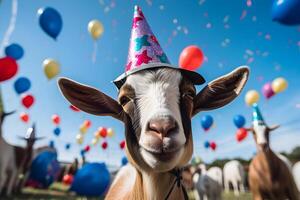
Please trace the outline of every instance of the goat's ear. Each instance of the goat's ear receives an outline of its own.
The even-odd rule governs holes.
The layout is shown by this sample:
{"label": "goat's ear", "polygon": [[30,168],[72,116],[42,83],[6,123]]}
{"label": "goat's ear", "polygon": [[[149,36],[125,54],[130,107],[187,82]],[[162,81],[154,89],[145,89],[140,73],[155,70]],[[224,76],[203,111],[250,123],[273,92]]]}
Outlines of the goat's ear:
{"label": "goat's ear", "polygon": [[123,109],[121,105],[116,101],[110,97],[96,89],[85,85],[80,84],[76,82],[66,78],[60,78],[58,81],[59,88],[64,96],[70,103],[78,108],[83,111],[94,115],[105,116],[111,116],[122,121],[124,117]]}
{"label": "goat's ear", "polygon": [[280,127],[280,125],[271,125],[273,126],[269,127],[268,128],[269,131],[273,131]]}
{"label": "goat's ear", "polygon": [[246,67],[239,67],[230,73],[215,80],[211,82],[204,88],[198,93],[194,99],[194,106],[193,115],[196,115],[200,111],[210,110],[219,108],[224,106],[229,103],[237,97],[240,93],[248,79],[249,73],[249,69]]}

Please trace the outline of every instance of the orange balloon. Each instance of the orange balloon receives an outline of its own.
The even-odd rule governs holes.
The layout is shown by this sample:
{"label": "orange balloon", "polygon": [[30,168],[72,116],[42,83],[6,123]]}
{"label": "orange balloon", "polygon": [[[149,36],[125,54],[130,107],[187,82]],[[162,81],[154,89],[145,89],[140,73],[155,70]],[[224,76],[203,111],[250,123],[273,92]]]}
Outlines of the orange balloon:
{"label": "orange balloon", "polygon": [[204,60],[204,55],[200,48],[194,45],[187,46],[189,47],[184,48],[180,55],[179,61],[179,65],[181,68],[193,71],[200,67]]}
{"label": "orange balloon", "polygon": [[27,123],[29,120],[29,115],[24,112],[23,112],[20,114],[20,118],[23,122]]}

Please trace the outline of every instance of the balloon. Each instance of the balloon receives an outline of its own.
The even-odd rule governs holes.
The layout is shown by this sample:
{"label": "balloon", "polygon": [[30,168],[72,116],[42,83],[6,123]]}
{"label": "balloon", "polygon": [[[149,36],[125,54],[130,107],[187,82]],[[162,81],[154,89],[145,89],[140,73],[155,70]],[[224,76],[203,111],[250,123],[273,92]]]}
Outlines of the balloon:
{"label": "balloon", "polygon": [[16,60],[18,60],[23,57],[24,53],[24,51],[22,47],[18,44],[13,43],[13,44],[10,45],[5,48],[5,52],[6,56],[8,56]]}
{"label": "balloon", "polygon": [[57,114],[53,114],[55,115],[52,115],[52,120],[55,125],[58,125],[60,122],[60,118]]}
{"label": "balloon", "polygon": [[206,149],[210,147],[210,142],[209,141],[205,141],[204,144],[204,146]]}
{"label": "balloon", "polygon": [[5,57],[0,59],[0,82],[5,81],[11,78],[16,74],[18,70],[18,66],[15,60],[16,59],[14,59],[10,57]]}
{"label": "balloon", "polygon": [[23,122],[27,123],[29,120],[29,115],[27,113],[23,112],[20,114],[20,118]]}
{"label": "balloon", "polygon": [[102,148],[103,149],[105,150],[108,146],[108,143],[105,141],[101,144]]}
{"label": "balloon", "polygon": [[98,139],[101,137],[100,134],[99,130],[98,130],[94,132],[94,137]]}
{"label": "balloon", "polygon": [[53,132],[54,132],[55,135],[58,136],[60,135],[61,131],[62,130],[58,127],[56,127]]}
{"label": "balloon", "polygon": [[245,97],[245,101],[247,105],[251,106],[253,104],[258,102],[259,98],[259,93],[255,90],[251,90],[247,92]]}
{"label": "balloon", "polygon": [[210,144],[210,146],[212,150],[216,150],[217,146],[215,142],[212,141]]}
{"label": "balloon", "polygon": [[85,120],[83,124],[83,126],[87,127],[85,128],[90,128],[91,124],[91,121],[89,120]]}
{"label": "balloon", "polygon": [[272,8],[272,20],[277,21],[282,24],[289,25],[299,25],[300,23],[300,1],[298,0],[274,0]]}
{"label": "balloon", "polygon": [[88,128],[85,126],[83,125],[85,124],[82,124],[79,129],[81,131],[79,132],[83,134],[87,133]]}
{"label": "balloon", "polygon": [[55,144],[53,140],[52,139],[49,143],[49,147],[54,148]]}
{"label": "balloon", "polygon": [[121,161],[121,165],[124,166],[128,163],[128,161],[127,157],[124,156]]}
{"label": "balloon", "polygon": [[108,188],[110,184],[110,174],[105,164],[103,163],[88,163],[84,165],[83,166],[83,167],[77,171],[74,177],[74,180],[70,189],[72,191],[76,192],[77,195],[84,196],[99,197],[104,195]]}
{"label": "balloon", "polygon": [[31,83],[29,79],[25,77],[20,77],[15,81],[14,86],[14,88],[18,95],[19,94],[23,93],[29,90],[31,86]]}
{"label": "balloon", "polygon": [[76,140],[78,144],[82,144],[84,139],[83,135],[79,134],[77,134],[76,139]]}
{"label": "balloon", "polygon": [[70,149],[71,145],[72,144],[68,143],[65,145],[65,148],[66,150]]}
{"label": "balloon", "polygon": [[108,137],[112,137],[114,134],[114,132],[112,128],[108,128],[107,131],[107,135]]}
{"label": "balloon", "polygon": [[240,128],[244,126],[246,122],[246,118],[245,120],[244,116],[240,115],[235,115],[233,119],[234,123],[237,128]]}
{"label": "balloon", "polygon": [[248,134],[247,130],[244,128],[239,128],[236,133],[236,139],[239,143],[240,142],[246,138]]}
{"label": "balloon", "polygon": [[269,83],[264,84],[263,89],[262,87],[262,92],[264,96],[268,99],[269,99],[273,96],[275,95],[274,91],[273,91],[271,83],[267,82]]}
{"label": "balloon", "polygon": [[119,145],[121,149],[124,149],[126,144],[125,140],[122,140]]}
{"label": "balloon", "polygon": [[86,146],[85,146],[84,150],[85,152],[89,152],[90,150],[90,146],[88,145]]}
{"label": "balloon", "polygon": [[23,94],[21,98],[21,99],[23,106],[27,108],[28,109],[33,105],[34,101],[34,97],[32,95],[28,94]]}
{"label": "balloon", "polygon": [[47,34],[55,40],[61,31],[63,23],[62,20],[61,16],[59,12],[53,8],[48,7],[46,8],[41,8],[38,10],[39,20],[39,24],[43,31]]}
{"label": "balloon", "polygon": [[60,170],[60,166],[58,161],[57,160],[57,154],[53,152],[48,151],[44,151],[36,156],[31,165],[30,170],[29,179],[36,181],[45,188],[49,188],[47,187],[52,184],[57,178],[59,174]]}
{"label": "balloon", "polygon": [[209,130],[209,129],[212,125],[213,124],[213,120],[212,116],[208,115],[206,115],[202,117],[201,122],[202,127],[205,131]]}
{"label": "balloon", "polygon": [[67,185],[68,185],[72,184],[74,178],[73,175],[69,174],[67,174],[63,176],[63,183]]}
{"label": "balloon", "polygon": [[56,60],[48,58],[43,61],[43,64],[44,72],[46,76],[49,80],[53,78],[60,73],[60,65]]}
{"label": "balloon", "polygon": [[85,152],[83,148],[80,152],[81,156],[84,157],[86,152]]}
{"label": "balloon", "polygon": [[69,108],[75,112],[80,112],[80,110],[76,107],[72,105],[68,106],[71,107]]}
{"label": "balloon", "polygon": [[204,57],[204,56],[200,48],[194,45],[192,45],[185,48],[184,48],[180,55],[179,62],[179,66],[182,68],[189,70],[195,70],[203,63]]}
{"label": "balloon", "polygon": [[286,80],[284,78],[280,77],[278,79],[277,77],[274,81],[273,79],[272,85],[272,89],[273,89],[275,93],[279,93],[283,91],[287,88],[288,84]]}
{"label": "balloon", "polygon": [[98,143],[99,139],[100,138],[93,138],[92,140],[92,144],[95,145]]}
{"label": "balloon", "polygon": [[94,40],[98,39],[102,34],[103,34],[104,30],[103,26],[101,22],[97,20],[91,20],[88,24],[88,30]]}
{"label": "balloon", "polygon": [[101,137],[105,138],[106,136],[107,138],[107,129],[103,127],[99,127],[98,131],[99,131]]}

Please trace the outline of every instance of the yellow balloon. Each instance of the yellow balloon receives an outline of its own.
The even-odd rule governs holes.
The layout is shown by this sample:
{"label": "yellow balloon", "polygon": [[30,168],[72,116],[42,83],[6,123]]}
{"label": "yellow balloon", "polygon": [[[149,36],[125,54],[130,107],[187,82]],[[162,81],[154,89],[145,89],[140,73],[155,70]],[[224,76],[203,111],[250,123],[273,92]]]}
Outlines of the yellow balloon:
{"label": "yellow balloon", "polygon": [[48,58],[43,61],[43,66],[45,75],[46,75],[49,80],[53,78],[60,73],[60,66],[58,62],[56,60]]}
{"label": "yellow balloon", "polygon": [[99,38],[103,33],[104,32],[104,28],[101,22],[97,20],[91,20],[88,24],[88,30],[91,35],[95,40]]}
{"label": "yellow balloon", "polygon": [[108,137],[112,137],[114,134],[114,132],[112,128],[108,128],[107,131],[107,135]]}
{"label": "yellow balloon", "polygon": [[251,90],[247,92],[245,97],[245,101],[247,105],[251,106],[252,104],[257,103],[260,97],[258,92],[255,90]]}
{"label": "yellow balloon", "polygon": [[279,93],[283,91],[287,88],[288,84],[286,80],[284,78],[280,77],[278,78],[277,78],[274,80],[273,80],[272,84],[272,88],[275,93]]}
{"label": "yellow balloon", "polygon": [[82,124],[79,129],[80,131],[80,133],[85,134],[87,132],[88,128],[83,124]]}
{"label": "yellow balloon", "polygon": [[99,139],[100,138],[93,138],[92,141],[92,143],[94,146],[98,143]]}
{"label": "yellow balloon", "polygon": [[78,134],[77,133],[76,140],[78,144],[82,144],[84,140],[84,138],[82,134]]}

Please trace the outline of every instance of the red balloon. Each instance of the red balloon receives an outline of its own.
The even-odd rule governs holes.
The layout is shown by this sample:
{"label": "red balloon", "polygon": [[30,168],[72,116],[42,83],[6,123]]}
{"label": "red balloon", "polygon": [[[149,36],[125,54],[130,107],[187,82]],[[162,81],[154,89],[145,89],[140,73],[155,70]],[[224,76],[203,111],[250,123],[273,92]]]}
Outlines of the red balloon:
{"label": "red balloon", "polygon": [[245,128],[241,128],[237,130],[236,135],[236,139],[239,143],[240,142],[246,138],[248,134],[247,130]]}
{"label": "red balloon", "polygon": [[11,78],[16,74],[18,70],[18,66],[16,61],[13,58],[9,57],[5,57],[0,59],[0,82],[5,81]]}
{"label": "red balloon", "polygon": [[63,176],[63,183],[67,185],[73,184],[72,183],[74,179],[73,175],[69,174],[67,174]]}
{"label": "red balloon", "polygon": [[58,125],[60,122],[60,118],[57,114],[53,114],[55,115],[52,115],[52,120],[55,125]]}
{"label": "red balloon", "polygon": [[105,141],[104,141],[101,146],[103,147],[101,148],[105,150],[108,146],[108,143]]}
{"label": "red balloon", "polygon": [[28,94],[24,94],[23,96],[22,94],[22,102],[23,106],[24,106],[28,109],[29,108],[33,105],[34,101],[34,97],[32,95]]}
{"label": "red balloon", "polygon": [[216,150],[217,146],[215,142],[210,142],[210,146],[212,150]]}
{"label": "red balloon", "polygon": [[84,149],[85,152],[89,152],[90,150],[90,146],[88,144]]}
{"label": "red balloon", "polygon": [[184,69],[191,70],[191,71],[195,70],[199,67],[200,67],[204,60],[204,55],[200,48],[194,45],[190,45],[192,46],[189,46],[184,49],[183,50],[180,55],[179,62],[179,66]]}
{"label": "red balloon", "polygon": [[29,120],[29,115],[27,113],[23,112],[20,114],[20,118],[23,122],[27,123]]}
{"label": "red balloon", "polygon": [[119,145],[120,145],[120,148],[123,149],[124,149],[126,144],[125,141],[126,140],[122,140]]}
{"label": "red balloon", "polygon": [[75,112],[79,112],[80,110],[76,107],[72,105],[68,106],[71,107],[69,108]]}
{"label": "red balloon", "polygon": [[101,137],[105,138],[106,136],[107,138],[107,129],[103,127],[100,127],[98,130]]}
{"label": "red balloon", "polygon": [[84,125],[86,128],[90,128],[91,124],[91,121],[90,120],[86,120],[84,121]]}

